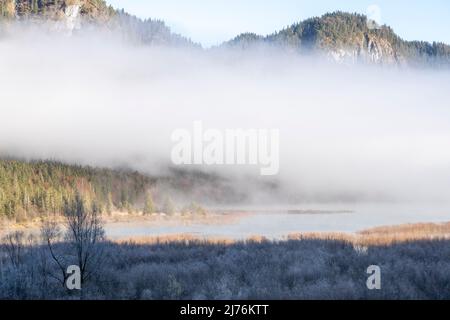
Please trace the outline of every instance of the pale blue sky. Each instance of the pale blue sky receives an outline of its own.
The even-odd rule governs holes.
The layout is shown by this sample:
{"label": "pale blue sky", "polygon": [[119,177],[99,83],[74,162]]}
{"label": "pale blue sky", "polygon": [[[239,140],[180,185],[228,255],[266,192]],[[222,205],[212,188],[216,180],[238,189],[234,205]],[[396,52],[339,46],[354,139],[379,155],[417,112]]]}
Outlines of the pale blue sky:
{"label": "pale blue sky", "polygon": [[438,41],[450,43],[450,1],[445,0],[334,0],[171,0],[106,0],[116,8],[123,8],[127,11],[142,18],[158,18],[164,20],[174,31],[190,38],[207,46],[218,44],[233,37],[242,32],[254,32],[260,34],[269,34],[295,22],[311,17],[338,10],[361,13],[366,14],[370,5],[377,5],[380,9],[381,22],[390,25],[402,37],[408,40],[415,40]]}

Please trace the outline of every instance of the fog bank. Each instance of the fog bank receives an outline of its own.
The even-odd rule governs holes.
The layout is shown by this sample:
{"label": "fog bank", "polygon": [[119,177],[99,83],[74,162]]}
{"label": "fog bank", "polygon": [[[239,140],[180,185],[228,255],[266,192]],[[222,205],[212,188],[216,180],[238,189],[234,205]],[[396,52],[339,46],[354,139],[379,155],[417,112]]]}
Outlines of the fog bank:
{"label": "fog bank", "polygon": [[[449,72],[386,68],[370,66],[340,66],[317,59],[301,57],[281,52],[255,52],[207,51],[135,46],[101,33],[89,33],[68,38],[29,31],[0,39],[0,154],[37,159],[56,159],[68,162],[110,167],[125,166],[154,175],[166,174],[171,166],[172,132],[181,127],[192,131],[193,121],[201,121],[205,127],[220,130],[241,128],[280,129],[280,170],[277,176],[261,177],[258,166],[188,166],[183,168],[210,171],[230,179],[229,183],[254,195],[256,200],[270,201],[270,197],[294,201],[447,201],[450,184],[450,129],[449,90],[450,76]],[[259,183],[269,183],[276,191],[258,190]]]}

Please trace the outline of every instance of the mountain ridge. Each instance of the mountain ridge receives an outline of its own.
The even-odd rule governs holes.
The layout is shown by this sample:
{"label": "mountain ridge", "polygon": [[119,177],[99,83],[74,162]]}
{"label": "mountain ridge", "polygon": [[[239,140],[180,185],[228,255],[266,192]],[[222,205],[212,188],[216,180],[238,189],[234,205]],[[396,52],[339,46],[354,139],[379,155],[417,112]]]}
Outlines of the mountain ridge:
{"label": "mountain ridge", "polygon": [[[230,40],[223,43],[215,48],[230,48],[243,50],[254,47],[274,47],[301,54],[317,53],[337,62],[348,62],[353,63],[360,62],[385,65],[405,65],[420,66],[425,65],[450,66],[450,46],[441,42],[409,41],[404,40],[399,36],[387,25],[377,25],[365,16],[360,14],[337,11],[332,13],[327,13],[319,17],[313,17],[293,24],[281,30],[265,36],[252,33],[243,33]],[[118,29],[127,39],[144,44],[169,45],[201,48],[201,45],[195,43],[187,38],[172,32],[162,20],[147,19],[143,20],[129,14],[122,10],[115,9],[103,0],[0,0],[0,17],[7,21],[28,21],[56,21],[59,27],[70,32],[81,28],[87,24],[93,24],[117,31]]]}
{"label": "mountain ridge", "polygon": [[404,40],[394,32],[392,28],[386,25],[377,25],[365,16],[360,14],[337,11],[295,23],[277,32],[264,36],[253,33],[243,33],[221,45],[223,47],[227,47],[244,49],[261,45],[278,47],[303,54],[312,52],[322,53],[336,61],[348,61],[353,62],[360,61],[381,64],[396,64],[403,65],[408,64],[412,65],[429,64],[450,65],[450,46],[441,42],[409,41]]}

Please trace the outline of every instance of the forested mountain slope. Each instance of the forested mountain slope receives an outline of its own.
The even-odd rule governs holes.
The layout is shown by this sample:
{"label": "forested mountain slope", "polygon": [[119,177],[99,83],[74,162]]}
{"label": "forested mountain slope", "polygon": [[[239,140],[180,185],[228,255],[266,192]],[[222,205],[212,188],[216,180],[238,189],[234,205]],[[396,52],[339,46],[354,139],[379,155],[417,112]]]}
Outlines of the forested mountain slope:
{"label": "forested mountain slope", "polygon": [[40,161],[28,162],[16,160],[0,160],[0,214],[10,218],[25,215],[33,216],[45,213],[60,213],[65,201],[74,197],[76,192],[81,192],[86,200],[96,202],[103,212],[110,212],[114,210],[131,210],[142,206],[144,198],[155,182],[151,178],[136,172],[94,168],[63,164],[58,162],[48,161]]}
{"label": "forested mountain slope", "polygon": [[222,46],[226,47],[246,49],[258,46],[272,46],[304,54],[319,53],[324,54],[336,61],[344,61],[355,62],[359,61],[378,64],[419,65],[431,64],[436,65],[450,65],[450,46],[442,43],[431,43],[420,41],[406,41],[402,39],[388,26],[375,26],[365,15],[336,12],[318,17],[308,19],[290,26],[278,32],[265,36],[249,33],[242,34]]}
{"label": "forested mountain slope", "polygon": [[61,214],[65,201],[72,201],[78,192],[87,203],[95,204],[102,214],[108,214],[113,212],[144,213],[162,212],[167,214],[202,209],[200,205],[237,203],[244,200],[246,195],[222,177],[197,171],[187,171],[172,169],[153,176],[125,168],[118,168],[114,169],[75,165],[54,161],[28,161],[17,159],[0,158],[0,218],[24,220],[49,214]]}

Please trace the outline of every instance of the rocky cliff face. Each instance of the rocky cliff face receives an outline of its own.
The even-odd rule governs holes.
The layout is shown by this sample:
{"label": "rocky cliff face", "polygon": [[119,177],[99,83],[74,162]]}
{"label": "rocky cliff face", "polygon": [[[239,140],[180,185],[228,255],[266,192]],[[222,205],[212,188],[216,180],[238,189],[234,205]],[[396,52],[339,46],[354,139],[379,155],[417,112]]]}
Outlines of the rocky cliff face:
{"label": "rocky cliff face", "polygon": [[122,11],[118,11],[110,6],[103,0],[0,0],[0,22],[10,23],[11,22],[21,22],[30,23],[34,26],[38,25],[46,30],[55,31],[65,34],[71,35],[75,31],[94,26],[113,32],[132,42],[136,42],[146,44],[188,46],[196,46],[191,41],[181,36],[174,34],[162,21],[149,19],[145,20],[141,20]]}
{"label": "rocky cliff face", "polygon": [[68,32],[70,33],[77,29],[81,28],[83,24],[88,23],[102,24],[109,23],[116,14],[113,8],[109,7],[104,1],[100,0],[0,0],[0,14],[9,21],[29,21],[50,27],[50,28]]}
{"label": "rocky cliff face", "polygon": [[346,62],[355,63],[360,62],[374,64],[386,64],[390,65],[395,64],[403,64],[403,58],[398,54],[390,43],[384,39],[372,36],[366,34],[356,41],[353,46],[346,46],[338,48],[331,46],[322,46],[322,50],[326,52],[329,57],[335,61],[344,63]]}
{"label": "rocky cliff face", "polygon": [[0,0],[0,17],[7,17],[7,18],[15,16],[16,12],[16,8],[15,1],[13,0]]}
{"label": "rocky cliff face", "polygon": [[0,0],[0,13],[6,17],[18,19],[35,19],[56,20],[63,19],[71,12],[76,9],[80,15],[86,20],[99,21],[105,21],[115,14],[114,9],[107,5],[105,1],[101,0]]}

